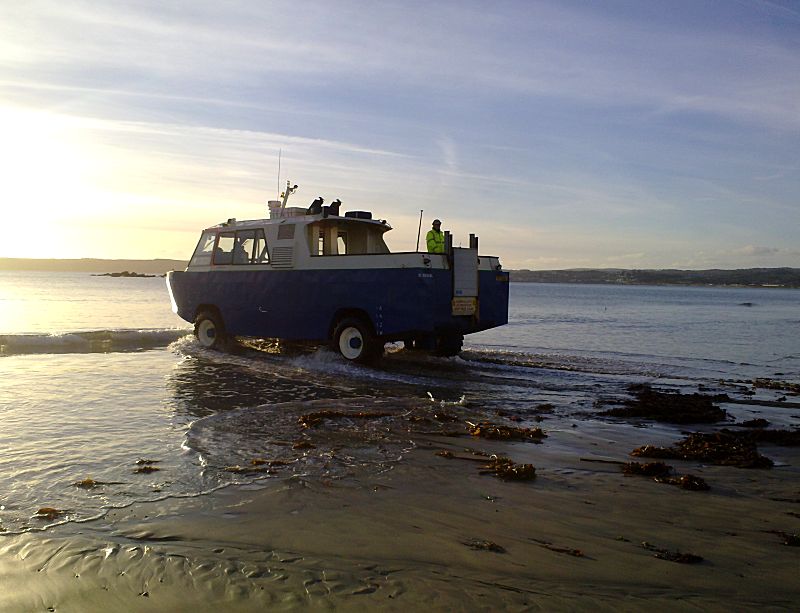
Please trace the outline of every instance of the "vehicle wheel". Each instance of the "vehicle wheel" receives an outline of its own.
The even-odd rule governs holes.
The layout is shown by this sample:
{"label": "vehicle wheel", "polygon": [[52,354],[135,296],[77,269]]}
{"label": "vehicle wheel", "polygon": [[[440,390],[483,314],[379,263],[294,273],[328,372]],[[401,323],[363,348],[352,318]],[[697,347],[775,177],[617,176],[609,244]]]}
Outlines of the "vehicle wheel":
{"label": "vehicle wheel", "polygon": [[206,310],[199,312],[195,320],[194,333],[202,347],[220,350],[226,346],[227,342],[227,337],[221,317],[212,311]]}
{"label": "vehicle wheel", "polygon": [[459,354],[462,348],[463,342],[463,335],[456,333],[450,333],[436,336],[436,346],[434,352],[437,356],[451,357]]}
{"label": "vehicle wheel", "polygon": [[374,335],[369,325],[361,319],[353,318],[345,318],[338,322],[335,328],[333,336],[333,348],[347,360],[360,363],[373,363],[382,355],[383,345]]}

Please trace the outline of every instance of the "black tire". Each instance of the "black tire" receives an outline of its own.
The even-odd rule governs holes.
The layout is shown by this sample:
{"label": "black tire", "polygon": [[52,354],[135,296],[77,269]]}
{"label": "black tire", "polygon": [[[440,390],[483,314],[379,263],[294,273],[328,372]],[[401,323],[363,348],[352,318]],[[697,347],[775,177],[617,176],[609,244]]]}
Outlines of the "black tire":
{"label": "black tire", "polygon": [[464,335],[457,333],[440,334],[436,338],[436,346],[434,352],[436,356],[450,357],[458,355],[462,348]]}
{"label": "black tire", "polygon": [[383,344],[375,336],[370,325],[360,318],[348,317],[340,320],[335,327],[332,339],[333,349],[349,361],[365,364],[373,363],[379,359],[383,352]]}
{"label": "black tire", "polygon": [[200,345],[206,348],[218,350],[225,349],[228,343],[228,337],[226,333],[222,319],[215,311],[207,310],[202,310],[197,315],[195,319],[194,330],[195,335]]}

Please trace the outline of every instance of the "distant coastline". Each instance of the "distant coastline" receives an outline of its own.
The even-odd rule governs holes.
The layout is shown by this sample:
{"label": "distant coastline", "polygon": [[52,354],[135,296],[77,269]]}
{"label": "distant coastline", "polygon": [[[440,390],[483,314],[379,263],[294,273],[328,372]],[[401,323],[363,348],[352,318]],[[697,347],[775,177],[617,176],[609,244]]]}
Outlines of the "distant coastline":
{"label": "distant coastline", "polygon": [[662,270],[612,269],[532,270],[509,270],[512,283],[513,282],[598,284],[642,285],[726,286],[735,287],[767,287],[800,288],[800,268],[777,268],[723,269],[693,270],[665,269]]}
{"label": "distant coastline", "polygon": [[94,259],[90,258],[74,259],[43,259],[21,258],[0,258],[0,271],[26,271],[59,272],[117,273],[123,271],[134,271],[140,274],[162,275],[171,270],[183,270],[188,263],[183,260],[159,259],[145,260],[115,259]]}
{"label": "distant coastline", "polygon": [[[770,268],[686,270],[672,269],[618,269],[510,270],[511,282],[640,285],[673,285],[800,288],[800,268],[781,267]],[[183,270],[188,263],[183,260],[161,259],[143,260],[121,259],[56,259],[0,258],[0,271],[86,272],[91,273],[118,273],[122,271],[131,271],[139,274],[162,275],[171,270]]]}

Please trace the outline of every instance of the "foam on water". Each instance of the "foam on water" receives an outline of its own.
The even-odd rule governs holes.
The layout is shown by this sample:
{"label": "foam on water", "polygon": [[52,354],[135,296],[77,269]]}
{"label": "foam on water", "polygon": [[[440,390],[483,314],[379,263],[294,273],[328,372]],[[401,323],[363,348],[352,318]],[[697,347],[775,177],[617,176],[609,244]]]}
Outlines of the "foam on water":
{"label": "foam on water", "polygon": [[171,329],[127,329],[35,334],[12,334],[0,335],[0,355],[38,354],[45,353],[78,353],[124,351],[133,351],[167,346],[174,341],[189,334],[190,330],[185,328]]}
{"label": "foam on water", "polygon": [[[200,453],[207,470],[223,471],[246,477],[270,475],[307,474],[329,478],[341,476],[355,466],[370,466],[372,471],[382,471],[401,458],[404,451],[414,447],[403,420],[410,412],[430,410],[431,402],[421,399],[381,399],[356,397],[347,399],[291,402],[245,408],[209,416],[193,423],[187,435],[186,446]],[[316,412],[325,412],[336,417],[321,420],[320,426],[304,427],[300,418]],[[374,417],[358,417],[369,414],[382,415]]]}

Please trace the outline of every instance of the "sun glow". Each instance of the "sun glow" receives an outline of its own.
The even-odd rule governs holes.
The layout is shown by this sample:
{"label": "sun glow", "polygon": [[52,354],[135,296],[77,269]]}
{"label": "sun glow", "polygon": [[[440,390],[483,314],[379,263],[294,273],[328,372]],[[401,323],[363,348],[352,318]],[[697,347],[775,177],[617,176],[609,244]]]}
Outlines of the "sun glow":
{"label": "sun glow", "polygon": [[4,226],[36,225],[35,236],[28,232],[10,232],[4,238],[1,255],[13,257],[63,257],[70,252],[70,239],[65,229],[77,215],[83,216],[97,209],[100,203],[99,193],[91,187],[91,175],[97,164],[81,141],[80,130],[75,121],[58,115],[42,112],[32,112],[0,106],[0,131],[3,135],[0,145],[0,163],[4,178],[0,185],[0,196]]}
{"label": "sun glow", "polygon": [[183,254],[196,240],[196,229],[192,228],[191,237],[184,237],[186,228],[179,228],[169,211],[179,210],[181,206],[175,193],[162,197],[166,191],[158,180],[163,171],[163,161],[143,154],[125,139],[131,128],[125,124],[45,112],[34,112],[12,107],[0,107],[0,165],[4,177],[0,185],[0,198],[3,227],[24,227],[25,231],[7,233],[0,247],[0,257],[43,258],[136,258],[175,257],[177,245],[188,245],[176,252]]}

